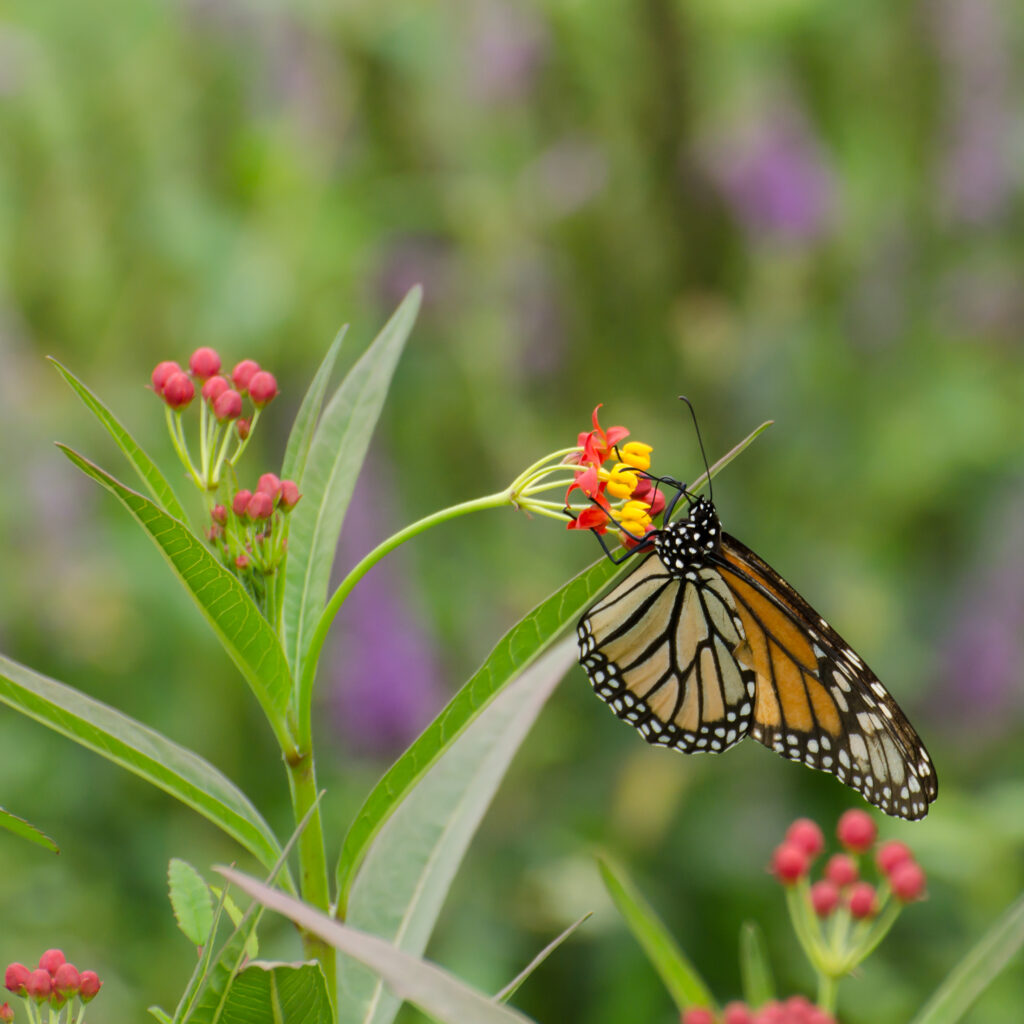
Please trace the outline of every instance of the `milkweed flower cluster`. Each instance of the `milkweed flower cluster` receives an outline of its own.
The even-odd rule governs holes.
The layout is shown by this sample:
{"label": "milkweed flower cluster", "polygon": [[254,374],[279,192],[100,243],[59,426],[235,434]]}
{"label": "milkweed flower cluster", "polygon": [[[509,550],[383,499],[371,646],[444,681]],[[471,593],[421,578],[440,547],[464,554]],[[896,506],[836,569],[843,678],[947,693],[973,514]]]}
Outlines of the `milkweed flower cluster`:
{"label": "milkweed flower cluster", "polygon": [[[36,969],[32,969],[19,962],[10,963],[5,970],[5,986],[8,991],[24,999],[27,1020],[32,1024],[41,1024],[44,1019],[43,1007],[49,1008],[45,1019],[51,1024],[83,1024],[86,1005],[96,996],[103,984],[94,970],[80,971],[66,960],[62,950],[54,948],[43,952]],[[8,1002],[0,1006],[0,1022],[11,1022],[16,1017]]]}
{"label": "milkweed flower cluster", "polygon": [[836,1018],[832,1014],[811,1002],[803,995],[794,995],[784,1001],[772,1000],[755,1009],[741,1001],[729,1002],[719,1015],[707,1008],[696,1007],[683,1011],[680,1024],[837,1024]]}
{"label": "milkweed flower cluster", "polygon": [[[592,530],[601,535],[617,529],[621,542],[628,547],[636,546],[653,528],[653,521],[665,508],[665,498],[649,474],[652,446],[639,441],[626,441],[630,431],[621,425],[604,429],[599,422],[600,404],[592,412],[592,429],[578,433],[577,445],[553,453],[531,466],[512,483],[508,492],[513,504],[524,510],[566,521],[569,530]],[[564,500],[560,503],[540,497],[544,493],[565,488]]]}
{"label": "milkweed flower cluster", "polygon": [[811,866],[825,851],[825,837],[818,825],[805,817],[794,822],[773,854],[770,870],[786,889],[787,905],[796,936],[819,976],[819,982],[827,990],[856,967],[877,947],[894,923],[904,905],[924,898],[926,880],[924,872],[905,843],[890,841],[877,845],[877,826],[868,812],[856,809],[845,812],[837,823],[836,836],[844,851],[835,853],[826,860],[819,879],[811,881]]}
{"label": "milkweed flower cluster", "polygon": [[[278,394],[276,378],[250,358],[237,363],[229,375],[223,375],[220,355],[213,348],[204,347],[193,351],[186,370],[175,361],[163,361],[156,366],[151,375],[151,389],[165,403],[168,426],[176,452],[192,479],[201,490],[213,492],[217,489],[226,466],[234,467],[246,447],[262,411]],[[199,458],[193,458],[185,433],[183,415],[196,398],[199,393]]]}

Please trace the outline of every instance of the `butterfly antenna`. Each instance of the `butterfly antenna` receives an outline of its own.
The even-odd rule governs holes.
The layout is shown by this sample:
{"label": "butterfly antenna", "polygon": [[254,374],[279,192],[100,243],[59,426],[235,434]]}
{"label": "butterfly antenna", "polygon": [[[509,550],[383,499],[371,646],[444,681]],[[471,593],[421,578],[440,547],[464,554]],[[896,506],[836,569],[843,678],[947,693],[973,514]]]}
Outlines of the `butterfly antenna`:
{"label": "butterfly antenna", "polygon": [[702,439],[695,411],[691,401],[685,396],[678,396],[680,400],[684,402],[689,409],[694,426],[700,450],[705,466],[710,498],[713,503],[713,491],[711,479],[710,469]]}

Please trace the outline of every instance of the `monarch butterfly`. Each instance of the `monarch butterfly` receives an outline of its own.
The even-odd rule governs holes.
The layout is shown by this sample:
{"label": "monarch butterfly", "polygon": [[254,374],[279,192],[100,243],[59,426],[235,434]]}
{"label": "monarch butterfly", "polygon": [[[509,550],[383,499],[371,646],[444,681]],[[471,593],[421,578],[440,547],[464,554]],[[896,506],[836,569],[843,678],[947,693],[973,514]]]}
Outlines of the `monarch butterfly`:
{"label": "monarch butterfly", "polygon": [[[912,820],[923,818],[937,795],[937,779],[930,757],[912,725],[880,681],[848,644],[783,578],[747,547],[723,531],[712,500],[696,496],[677,480],[650,477],[677,491],[665,511],[662,527],[647,534],[633,551],[644,555],[637,568],[585,613],[578,625],[579,659],[597,695],[650,743],[689,753],[725,751],[749,735],[786,758],[831,773],[886,814]],[[687,517],[671,521],[672,511],[682,496],[690,504]]]}

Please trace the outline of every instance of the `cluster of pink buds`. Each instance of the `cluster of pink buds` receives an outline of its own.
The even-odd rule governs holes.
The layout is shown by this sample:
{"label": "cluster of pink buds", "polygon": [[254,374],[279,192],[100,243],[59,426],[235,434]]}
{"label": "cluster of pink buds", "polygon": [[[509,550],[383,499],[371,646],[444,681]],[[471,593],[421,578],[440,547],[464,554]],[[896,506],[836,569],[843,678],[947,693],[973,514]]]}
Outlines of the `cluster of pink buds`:
{"label": "cluster of pink buds", "polygon": [[255,491],[239,490],[234,494],[229,505],[217,504],[211,511],[212,524],[208,532],[208,538],[221,552],[227,564],[240,572],[253,570],[265,576],[273,572],[280,563],[288,545],[284,520],[301,498],[297,484],[290,480],[281,480],[272,473],[265,473],[260,477]]}
{"label": "cluster of pink buds", "polygon": [[[227,377],[221,374],[221,358],[213,348],[203,347],[193,351],[186,371],[174,360],[158,363],[151,375],[152,390],[165,402],[172,443],[187,470],[200,489],[211,492],[217,488],[225,465],[234,466],[247,444],[261,412],[278,394],[277,382],[273,375],[249,358],[238,363]],[[198,387],[201,397],[199,408],[199,451],[197,460],[192,457],[186,438],[181,414],[195,399]],[[246,399],[252,408],[247,410]]]}
{"label": "cluster of pink buds", "polygon": [[836,1024],[835,1017],[800,994],[781,1001],[773,1000],[755,1009],[740,1001],[730,1002],[719,1015],[707,1008],[697,1007],[684,1011],[681,1020],[682,1024]]}
{"label": "cluster of pink buds", "polygon": [[[38,967],[33,970],[18,962],[11,963],[5,970],[5,987],[12,993],[24,999],[28,1021],[32,1024],[42,1024],[44,1005],[50,1009],[46,1018],[52,1024],[64,1022],[79,1024],[84,1020],[84,1008],[98,993],[102,983],[95,971],[80,971],[66,959],[60,949],[49,949],[40,957]],[[14,1013],[9,1004],[5,1002],[0,1008],[0,1022],[14,1021]]]}

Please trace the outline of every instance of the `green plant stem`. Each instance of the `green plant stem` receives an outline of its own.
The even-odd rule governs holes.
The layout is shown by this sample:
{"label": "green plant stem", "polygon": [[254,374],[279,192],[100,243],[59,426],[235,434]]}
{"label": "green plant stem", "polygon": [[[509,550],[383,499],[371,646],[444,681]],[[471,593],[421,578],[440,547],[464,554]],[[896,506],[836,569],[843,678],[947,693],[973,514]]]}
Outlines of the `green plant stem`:
{"label": "green plant stem", "polygon": [[818,982],[817,1005],[831,1015],[835,1014],[837,1002],[838,978],[824,971],[818,971]]}
{"label": "green plant stem", "polygon": [[[298,824],[309,814],[308,820],[298,839],[300,866],[300,886],[302,899],[327,915],[331,913],[329,880],[322,821],[317,792],[314,759],[311,753],[297,759],[287,760],[294,819]],[[310,933],[302,933],[303,944],[307,957],[319,960],[322,966],[332,1007],[337,1007],[336,972],[336,951],[331,945]]]}
{"label": "green plant stem", "polygon": [[363,558],[345,577],[331,596],[318,621],[302,664],[295,704],[298,720],[297,740],[300,753],[311,751],[311,714],[312,692],[318,663],[329,628],[342,603],[363,576],[386,555],[406,541],[436,525],[468,513],[505,506],[513,503],[513,491],[506,490],[443,509],[413,523],[386,539]]}

